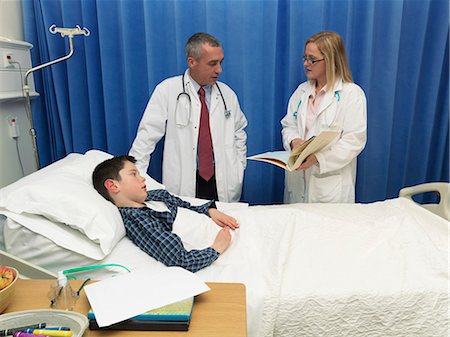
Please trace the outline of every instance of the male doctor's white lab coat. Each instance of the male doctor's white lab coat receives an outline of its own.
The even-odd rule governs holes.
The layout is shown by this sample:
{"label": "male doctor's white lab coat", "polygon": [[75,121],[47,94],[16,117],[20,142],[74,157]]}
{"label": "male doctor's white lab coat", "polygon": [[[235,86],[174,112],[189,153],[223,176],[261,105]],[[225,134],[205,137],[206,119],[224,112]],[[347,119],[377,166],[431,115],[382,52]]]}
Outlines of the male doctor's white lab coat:
{"label": "male doctor's white lab coat", "polygon": [[[178,96],[182,91],[182,75],[166,79],[156,87],[149,101],[139,126],[138,131],[130,152],[137,160],[137,166],[141,173],[146,172],[149,164],[150,156],[159,140],[165,135],[162,172],[163,183],[170,192],[180,196],[195,196],[196,188],[197,155],[198,135],[201,107],[201,103],[198,94],[195,90],[187,70],[184,79],[186,93],[190,95],[191,105],[191,114],[187,113],[188,109],[184,109],[180,106],[176,109]],[[237,96],[226,84],[218,82],[230,114],[226,117],[224,104],[216,85],[212,86],[211,97],[209,106],[211,135],[213,145],[215,168],[215,175],[219,200],[226,202],[238,202],[241,196],[244,172],[246,165],[246,134],[244,130],[248,123],[240,108]],[[177,104],[188,104],[186,99],[182,97]],[[185,114],[176,118],[175,111]],[[181,121],[185,125],[180,127]]]}
{"label": "male doctor's white lab coat", "polygon": [[355,201],[356,163],[356,158],[363,149],[366,143],[366,98],[362,89],[354,83],[344,83],[339,80],[331,91],[327,91],[319,107],[319,111],[315,117],[312,128],[306,132],[305,123],[309,96],[315,89],[314,82],[307,81],[299,85],[289,100],[287,115],[281,120],[283,145],[286,150],[290,150],[290,143],[294,138],[308,139],[312,136],[318,135],[321,131],[332,129],[342,131],[341,136],[330,146],[316,154],[318,160],[317,164],[304,171],[287,172],[285,179],[285,189],[284,198],[286,203],[307,202],[351,203]]}

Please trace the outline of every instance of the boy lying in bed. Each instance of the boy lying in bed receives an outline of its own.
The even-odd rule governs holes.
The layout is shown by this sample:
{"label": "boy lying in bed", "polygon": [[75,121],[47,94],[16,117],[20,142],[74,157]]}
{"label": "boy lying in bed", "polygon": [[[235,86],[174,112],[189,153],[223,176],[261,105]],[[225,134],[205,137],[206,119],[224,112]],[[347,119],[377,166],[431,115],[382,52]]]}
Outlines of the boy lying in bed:
{"label": "boy lying in bed", "polygon": [[[131,156],[118,156],[107,160],[99,164],[95,169],[92,176],[94,188],[105,198],[110,201],[118,207],[124,223],[127,237],[142,250],[152,257],[168,266],[179,266],[194,272],[208,266],[218,258],[220,254],[226,250],[230,244],[231,240],[230,228],[235,229],[239,227],[235,219],[217,210],[214,201],[210,201],[200,206],[193,206],[163,189],[146,191],[145,178],[140,175],[135,165],[136,160]],[[176,217],[178,207],[183,207],[210,216],[215,223],[222,227],[211,246],[205,249],[187,251],[184,247],[180,237],[172,232],[172,226]],[[149,207],[146,202],[156,201],[163,202],[165,206],[155,204],[159,208],[164,207],[165,211],[158,211]]]}

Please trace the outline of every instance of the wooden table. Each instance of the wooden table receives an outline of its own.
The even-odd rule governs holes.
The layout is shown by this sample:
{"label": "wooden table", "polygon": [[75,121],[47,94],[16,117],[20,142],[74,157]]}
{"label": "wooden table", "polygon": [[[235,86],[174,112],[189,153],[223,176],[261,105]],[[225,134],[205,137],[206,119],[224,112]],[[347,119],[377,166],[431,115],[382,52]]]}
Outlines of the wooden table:
{"label": "wooden table", "polygon": [[[246,336],[246,304],[245,285],[237,283],[207,283],[211,291],[196,296],[189,331],[113,331],[115,330],[104,331],[86,330],[84,337],[106,336],[110,337],[128,336],[132,337],[145,336],[153,336],[172,337],[176,336],[215,337],[235,337]],[[38,309],[45,309],[49,308],[50,302],[47,296],[50,286],[55,280],[18,280],[13,302],[12,300],[4,313],[8,313],[16,311]],[[86,315],[90,306],[84,291],[82,291],[74,310],[75,311]],[[83,281],[70,281],[73,288],[77,290]]]}

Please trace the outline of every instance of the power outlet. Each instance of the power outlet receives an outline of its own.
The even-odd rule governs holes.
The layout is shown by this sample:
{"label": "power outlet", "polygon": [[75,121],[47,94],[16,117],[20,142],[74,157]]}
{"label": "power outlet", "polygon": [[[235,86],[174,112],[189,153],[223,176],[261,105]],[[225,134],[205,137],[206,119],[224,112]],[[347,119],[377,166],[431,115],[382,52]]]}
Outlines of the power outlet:
{"label": "power outlet", "polygon": [[13,57],[13,53],[11,52],[3,52],[2,55],[2,59],[3,67],[7,68],[11,68],[15,66],[10,62],[14,61]]}
{"label": "power outlet", "polygon": [[6,119],[8,120],[9,133],[11,138],[15,139],[19,137],[20,135],[19,131],[18,120],[16,116],[10,116]]}

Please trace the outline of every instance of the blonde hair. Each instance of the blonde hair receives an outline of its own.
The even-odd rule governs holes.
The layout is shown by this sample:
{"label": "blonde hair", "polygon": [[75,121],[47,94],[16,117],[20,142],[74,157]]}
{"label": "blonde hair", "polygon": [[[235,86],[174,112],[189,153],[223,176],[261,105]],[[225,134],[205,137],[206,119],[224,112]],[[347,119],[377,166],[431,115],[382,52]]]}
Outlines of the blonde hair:
{"label": "blonde hair", "polygon": [[338,33],[331,31],[323,31],[315,34],[308,39],[305,43],[304,49],[306,49],[307,44],[311,43],[315,43],[320,51],[324,56],[326,66],[327,90],[331,90],[335,82],[340,79],[344,82],[353,82],[351,72],[348,64],[345,47],[342,38]]}

